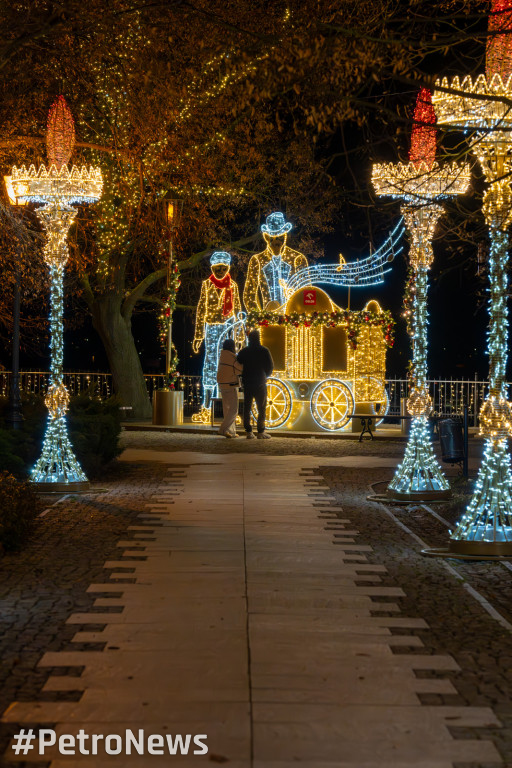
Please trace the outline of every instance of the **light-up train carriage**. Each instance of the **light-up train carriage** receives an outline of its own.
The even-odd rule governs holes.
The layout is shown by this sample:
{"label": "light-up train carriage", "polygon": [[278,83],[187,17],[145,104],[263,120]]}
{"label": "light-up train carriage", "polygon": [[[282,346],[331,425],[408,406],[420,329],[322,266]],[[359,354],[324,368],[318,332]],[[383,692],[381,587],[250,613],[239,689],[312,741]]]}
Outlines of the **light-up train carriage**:
{"label": "light-up train carriage", "polygon": [[296,291],[283,307],[270,312],[262,312],[247,316],[248,326],[260,329],[261,343],[270,349],[274,362],[274,372],[267,384],[268,397],[267,402],[266,425],[268,429],[285,428],[307,431],[339,430],[346,426],[354,413],[384,416],[389,406],[385,385],[386,349],[391,340],[391,320],[376,301],[371,301],[359,312],[344,310],[334,304],[324,291],[316,287],[306,287]]}

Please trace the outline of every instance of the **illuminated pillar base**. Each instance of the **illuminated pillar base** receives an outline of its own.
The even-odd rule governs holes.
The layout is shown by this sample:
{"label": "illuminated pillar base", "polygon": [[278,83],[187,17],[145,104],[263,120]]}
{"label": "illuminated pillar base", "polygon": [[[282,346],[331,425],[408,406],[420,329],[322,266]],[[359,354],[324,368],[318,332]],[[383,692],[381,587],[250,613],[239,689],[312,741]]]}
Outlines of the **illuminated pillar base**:
{"label": "illuminated pillar base", "polygon": [[415,417],[412,421],[411,430],[403,461],[398,467],[394,477],[387,489],[386,495],[390,498],[403,501],[425,501],[438,500],[450,498],[451,494],[450,486],[439,465],[435,456],[427,426],[427,417]]}
{"label": "illuminated pillar base", "polygon": [[77,460],[68,436],[66,421],[64,415],[54,419],[50,417],[44,439],[42,453],[31,473],[31,481],[42,489],[56,492],[65,491],[69,492],[83,490],[87,488],[89,484],[86,476]]}
{"label": "illuminated pillar base", "polygon": [[506,438],[498,441],[487,440],[482,464],[479,471],[473,496],[450,541],[450,550],[457,553],[475,555],[512,555],[512,476]]}

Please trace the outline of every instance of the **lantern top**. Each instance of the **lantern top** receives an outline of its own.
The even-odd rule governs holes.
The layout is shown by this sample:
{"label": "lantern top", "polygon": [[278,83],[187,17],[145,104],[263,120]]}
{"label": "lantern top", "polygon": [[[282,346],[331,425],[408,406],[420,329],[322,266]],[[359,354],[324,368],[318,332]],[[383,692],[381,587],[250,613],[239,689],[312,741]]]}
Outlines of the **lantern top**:
{"label": "lantern top", "polygon": [[372,183],[378,195],[400,198],[419,204],[426,204],[436,200],[451,196],[465,193],[470,183],[471,173],[469,164],[461,166],[455,163],[441,166],[435,162],[431,167],[422,161],[418,164],[411,162],[406,164],[400,163],[387,163],[373,166],[372,173]]}
{"label": "lantern top", "polygon": [[100,199],[102,193],[103,183],[101,171],[99,167],[73,166],[70,170],[66,164],[59,169],[53,164],[48,170],[43,164],[37,171],[35,166],[31,165],[27,170],[26,166],[12,168],[11,181],[15,197],[26,202],[45,203],[60,203],[69,205],[73,203],[93,203]]}

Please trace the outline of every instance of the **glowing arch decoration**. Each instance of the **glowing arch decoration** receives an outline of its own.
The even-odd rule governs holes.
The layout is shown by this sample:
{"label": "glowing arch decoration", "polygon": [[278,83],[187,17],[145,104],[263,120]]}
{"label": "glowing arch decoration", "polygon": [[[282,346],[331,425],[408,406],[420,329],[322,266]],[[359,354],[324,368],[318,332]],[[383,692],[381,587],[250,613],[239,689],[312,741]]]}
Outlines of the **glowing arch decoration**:
{"label": "glowing arch decoration", "polygon": [[[475,135],[473,148],[488,183],[483,199],[483,213],[489,229],[491,244],[489,255],[489,318],[488,341],[489,369],[489,392],[480,412],[480,433],[485,439],[484,457],[480,467],[473,495],[450,540],[450,551],[461,556],[488,557],[512,554],[512,475],[507,440],[512,434],[512,410],[508,401],[506,370],[508,355],[508,309],[507,305],[509,230],[512,220],[512,190],[510,182],[512,171],[512,114],[508,105],[512,95],[512,0],[493,0],[491,7],[486,62],[486,74],[481,74],[474,80],[470,77],[436,80],[436,86],[449,87],[453,92],[434,90],[433,99],[439,123],[449,128],[471,130]],[[473,98],[482,94],[486,99]]]}
{"label": "glowing arch decoration", "polygon": [[409,163],[375,165],[372,172],[372,181],[378,195],[404,200],[401,207],[406,228],[411,238],[409,258],[416,290],[413,297],[411,323],[414,342],[411,375],[411,392],[407,402],[407,409],[412,418],[411,430],[403,459],[387,489],[387,496],[400,500],[430,500],[450,496],[450,487],[435,456],[427,426],[427,419],[432,407],[427,384],[428,317],[427,308],[428,272],[433,260],[432,240],[437,223],[443,212],[442,200],[452,195],[462,194],[467,190],[470,180],[470,166],[447,165],[441,168],[435,161],[435,119],[429,90],[422,89],[418,96],[415,110]]}
{"label": "glowing arch decoration", "polygon": [[15,196],[19,199],[42,204],[37,214],[47,234],[47,240],[44,250],[44,259],[49,268],[51,280],[50,305],[51,356],[49,386],[45,401],[48,411],[48,421],[41,455],[31,473],[31,480],[43,489],[53,491],[78,491],[88,488],[88,480],[75,456],[68,434],[66,419],[69,397],[63,378],[63,325],[64,271],[68,258],[67,233],[77,214],[76,203],[95,202],[101,196],[103,183],[100,168],[73,167],[71,171],[65,163],[69,160],[74,143],[74,124],[64,99],[60,97],[49,112],[47,143],[51,166],[48,170],[42,165],[38,171],[32,166],[12,169],[12,183]]}

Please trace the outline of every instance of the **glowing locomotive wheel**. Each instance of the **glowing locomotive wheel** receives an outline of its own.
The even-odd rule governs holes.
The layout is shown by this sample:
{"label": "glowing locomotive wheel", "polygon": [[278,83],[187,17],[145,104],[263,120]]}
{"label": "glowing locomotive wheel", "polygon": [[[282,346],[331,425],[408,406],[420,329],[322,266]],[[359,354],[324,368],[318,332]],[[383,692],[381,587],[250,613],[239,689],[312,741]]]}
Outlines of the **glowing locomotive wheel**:
{"label": "glowing locomotive wheel", "polygon": [[328,379],[319,383],[315,388],[312,394],[311,403],[311,410],[313,418],[318,425],[327,430],[338,430],[347,424],[354,410],[354,400],[351,392],[347,385],[336,379]]}
{"label": "glowing locomotive wheel", "polygon": [[[274,429],[280,427],[287,421],[290,415],[292,407],[292,399],[290,390],[283,382],[278,379],[271,377],[267,381],[266,429]],[[257,410],[253,402],[252,411],[252,415],[255,422],[257,418]]]}

